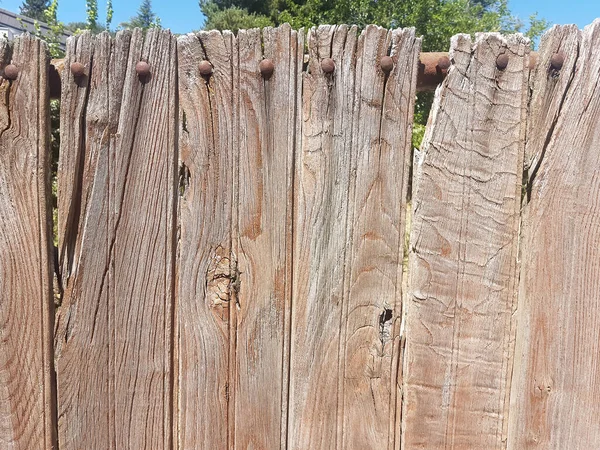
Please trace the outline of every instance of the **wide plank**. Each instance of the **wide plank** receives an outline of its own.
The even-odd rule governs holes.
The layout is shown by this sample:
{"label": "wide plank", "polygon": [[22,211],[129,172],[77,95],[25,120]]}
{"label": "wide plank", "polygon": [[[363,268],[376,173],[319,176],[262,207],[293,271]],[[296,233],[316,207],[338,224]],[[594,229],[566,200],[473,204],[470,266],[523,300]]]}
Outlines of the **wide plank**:
{"label": "wide plank", "polygon": [[[49,59],[46,43],[29,35],[21,35],[12,43],[0,38],[0,448],[8,450],[56,449],[55,393],[53,387],[52,325],[53,321],[53,253],[51,218],[50,157],[49,142],[49,100],[48,81]],[[9,80],[4,71],[9,64],[16,66],[18,73],[15,80]]]}
{"label": "wide plank", "polygon": [[[514,329],[513,313],[516,305],[518,237],[527,96],[529,41],[521,35],[502,36],[493,34],[479,34],[473,43],[468,35],[458,35],[452,38],[450,54],[452,64],[447,77],[437,91],[422,148],[415,161],[413,185],[413,215],[410,242],[405,351],[404,362],[402,421],[402,448],[501,449],[505,446],[510,385],[513,359]],[[508,66],[503,70],[496,65],[499,55],[508,55]]]}

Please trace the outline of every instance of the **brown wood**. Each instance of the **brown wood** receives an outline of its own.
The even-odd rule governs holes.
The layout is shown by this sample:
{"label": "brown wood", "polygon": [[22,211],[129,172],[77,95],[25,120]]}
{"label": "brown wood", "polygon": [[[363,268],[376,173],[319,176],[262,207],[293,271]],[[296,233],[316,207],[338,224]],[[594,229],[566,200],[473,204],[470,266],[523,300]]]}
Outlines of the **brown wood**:
{"label": "brown wood", "polygon": [[[292,179],[293,157],[296,146],[297,101],[301,86],[303,36],[285,25],[281,27],[239,31],[237,38],[239,51],[237,73],[239,77],[238,118],[239,175],[235,185],[239,187],[236,201],[238,213],[235,247],[238,265],[237,275],[235,366],[235,448],[261,448],[270,449],[285,448],[285,430],[287,419],[287,370],[289,354],[289,322],[291,298],[291,281]],[[272,61],[274,70],[268,81],[264,79],[258,67],[263,57]]]}
{"label": "brown wood", "polygon": [[[57,313],[56,346],[60,448],[171,448],[172,388],[171,384],[175,242],[176,156],[175,61],[175,40],[168,31],[153,29],[144,34],[140,30],[119,32],[114,40],[106,32],[96,37],[85,34],[68,42],[66,67],[76,60],[88,67],[89,78],[75,81],[69,71],[63,71],[62,118],[63,133],[59,177],[59,242],[61,275],[64,292],[63,302]],[[134,70],[140,60],[150,63],[151,75],[143,84]]]}
{"label": "brown wood", "polygon": [[[420,39],[416,38],[414,29],[390,31],[376,26],[368,26],[359,37],[357,49],[354,120],[352,142],[352,170],[356,173],[350,193],[347,269],[342,320],[342,344],[343,372],[338,376],[344,408],[339,411],[343,425],[338,431],[341,449],[385,448],[394,449],[400,436],[396,426],[396,401],[401,394],[398,382],[402,287],[402,263],[404,246],[405,218],[411,144],[411,130]],[[392,57],[394,69],[387,77],[378,63],[389,53]]]}
{"label": "brown wood", "polygon": [[47,79],[49,60],[46,44],[28,35],[16,37],[14,46],[0,38],[0,75],[8,64],[14,64],[19,72],[13,82],[0,76],[0,448],[9,450],[56,449],[55,396],[52,377],[53,369],[52,334],[53,312],[53,271],[51,217],[51,200],[49,148],[49,96]]}
{"label": "brown wood", "polygon": [[[235,337],[235,327],[230,327],[231,317],[235,312],[234,282],[237,271],[237,263],[232,252],[232,234],[234,207],[234,172],[237,166],[237,148],[234,154],[234,141],[233,70],[232,65],[235,41],[232,33],[212,31],[183,36],[178,39],[179,83],[181,113],[180,143],[181,185],[180,196],[179,289],[176,344],[178,383],[175,411],[177,415],[176,446],[182,449],[229,449],[234,420],[230,416],[230,397],[235,389],[230,383],[230,345],[235,342],[230,339],[230,333]],[[200,75],[200,62],[206,59],[212,63],[214,71],[208,79]]]}
{"label": "brown wood", "polygon": [[[533,77],[533,94],[530,113],[527,151],[531,164],[529,171],[529,201],[523,217],[523,257],[518,315],[519,328],[511,410],[512,417],[508,445],[508,449],[588,449],[600,447],[600,403],[600,372],[598,368],[598,345],[600,341],[600,211],[598,202],[600,187],[598,176],[600,137],[600,92],[598,88],[598,74],[600,70],[600,20],[596,21],[581,32],[574,26],[554,27],[542,40],[540,46],[540,63]],[[550,60],[559,51],[566,56],[560,72],[550,69]]]}
{"label": "brown wood", "polygon": [[[516,305],[517,279],[517,252],[527,94],[529,42],[520,35],[502,37],[496,34],[482,34],[474,44],[466,34],[452,38],[451,54],[454,64],[436,96],[421,154],[415,158],[413,186],[413,216],[410,244],[404,371],[402,421],[402,448],[500,449],[505,447],[510,382],[513,358],[514,328],[513,313]],[[502,72],[495,67],[498,54],[509,54],[508,67]]]}

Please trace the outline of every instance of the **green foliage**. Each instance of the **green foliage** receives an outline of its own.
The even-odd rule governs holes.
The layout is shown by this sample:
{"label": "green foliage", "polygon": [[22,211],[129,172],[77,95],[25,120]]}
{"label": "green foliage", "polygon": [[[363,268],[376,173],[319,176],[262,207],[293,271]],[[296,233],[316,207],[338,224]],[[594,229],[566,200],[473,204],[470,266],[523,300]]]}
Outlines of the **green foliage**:
{"label": "green foliage", "polygon": [[45,10],[49,7],[49,0],[24,0],[20,8],[20,14],[35,20],[41,21],[45,21],[44,14]]}
{"label": "green foliage", "polygon": [[98,5],[97,0],[86,0],[86,12],[87,18],[86,25],[86,29],[94,30],[99,27],[97,23],[98,17]]}
{"label": "green foliage", "polygon": [[248,13],[248,10],[233,6],[221,10],[215,2],[209,1],[207,2],[201,2],[201,9],[206,18],[205,27],[207,29],[230,30],[235,33],[240,29],[260,28],[273,25],[275,23],[268,17],[263,15],[252,13]]}
{"label": "green foliage", "polygon": [[110,30],[110,26],[112,22],[114,12],[113,7],[112,0],[107,0],[106,11],[106,24],[105,28],[108,32]]}
{"label": "green foliage", "polygon": [[129,22],[125,22],[120,24],[120,28],[126,28],[124,29],[135,28],[140,28],[145,30],[156,27],[161,28],[160,19],[153,11],[150,0],[143,0],[138,11],[137,15],[131,18]]}

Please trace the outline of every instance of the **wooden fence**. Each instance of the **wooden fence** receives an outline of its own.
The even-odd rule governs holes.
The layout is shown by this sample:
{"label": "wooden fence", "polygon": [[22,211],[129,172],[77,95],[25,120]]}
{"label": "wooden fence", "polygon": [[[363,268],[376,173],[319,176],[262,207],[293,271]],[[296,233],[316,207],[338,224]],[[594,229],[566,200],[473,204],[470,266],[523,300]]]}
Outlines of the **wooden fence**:
{"label": "wooden fence", "polygon": [[514,449],[600,449],[600,19],[582,31],[573,26],[553,27],[541,40],[536,68],[530,70],[530,44],[522,35],[457,35],[451,41],[449,74],[438,89],[421,150],[411,151],[411,130],[421,41],[412,29],[390,31],[377,27],[322,26],[304,33],[285,26],[232,33],[212,31],[178,37],[163,29],[80,36],[69,41],[62,79],[60,156],[57,187],[58,249],[54,255],[49,144],[48,58],[43,43],[27,35],[0,45],[0,274],[0,449]]}

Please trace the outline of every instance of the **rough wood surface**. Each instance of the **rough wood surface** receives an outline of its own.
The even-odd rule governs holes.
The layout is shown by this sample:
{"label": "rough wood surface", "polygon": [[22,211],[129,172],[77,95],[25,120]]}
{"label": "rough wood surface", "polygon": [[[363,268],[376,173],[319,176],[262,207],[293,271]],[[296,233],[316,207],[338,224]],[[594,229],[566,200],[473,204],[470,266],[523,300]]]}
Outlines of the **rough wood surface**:
{"label": "rough wood surface", "polygon": [[[52,276],[53,270],[51,223],[51,202],[49,144],[49,105],[48,80],[49,58],[45,43],[28,35],[16,37],[13,48],[5,39],[0,39],[0,448],[10,450],[55,449],[55,396],[53,390],[52,332],[53,314]],[[11,63],[18,67],[18,77],[13,81],[4,78],[4,68]]]}
{"label": "rough wood surface", "polygon": [[[406,330],[406,352],[404,357],[403,448],[452,449],[500,449],[505,447],[510,380],[512,370],[514,334],[513,312],[516,305],[517,277],[517,250],[527,92],[529,42],[520,35],[502,37],[496,34],[479,35],[474,45],[466,34],[452,38],[451,57],[453,64],[447,77],[437,92],[421,153],[414,166],[413,215],[410,245]],[[497,69],[496,60],[499,54],[509,54],[509,63],[505,71]]]}
{"label": "rough wood surface", "polygon": [[[352,142],[353,169],[355,176],[350,192],[347,270],[342,320],[343,373],[339,373],[340,397],[344,399],[339,412],[342,425],[338,430],[340,447],[345,449],[396,448],[396,400],[401,391],[398,382],[402,286],[402,271],[408,174],[411,151],[411,132],[420,39],[416,39],[414,29],[389,30],[369,25],[360,35],[357,47],[354,120]],[[388,76],[380,68],[380,59],[390,53],[396,65]]]}
{"label": "rough wood surface", "polygon": [[[234,174],[237,158],[234,154],[233,62],[235,41],[232,33],[212,31],[183,36],[178,39],[179,85],[181,112],[180,147],[180,212],[179,277],[176,350],[178,380],[176,412],[177,416],[176,440],[180,449],[230,449],[230,430],[233,420],[230,416],[230,395],[234,388],[230,384],[230,333],[234,335],[235,327],[230,327],[234,292],[237,265],[232,249]],[[213,66],[213,74],[207,79],[199,73],[199,63],[207,59]]]}
{"label": "rough wood surface", "polygon": [[[600,216],[598,168],[600,164],[600,92],[598,75],[600,71],[600,19],[581,32],[573,26],[555,27],[542,38],[539,64],[533,80],[533,92],[530,122],[535,128],[528,136],[527,152],[536,164],[530,172],[529,201],[523,220],[523,256],[519,305],[519,332],[517,336],[517,360],[512,395],[511,422],[508,449],[585,449],[600,448],[600,377],[598,351],[600,340]],[[558,51],[564,51],[565,62],[560,72],[550,69],[550,57]]]}
{"label": "rough wood surface", "polygon": [[[64,294],[56,319],[56,346],[60,448],[171,448],[172,387],[171,378],[174,287],[176,173],[176,129],[175,40],[169,32],[155,29],[144,35],[141,31],[121,32],[113,39],[106,32],[94,38],[88,34],[70,40],[67,49],[67,62],[80,61],[86,66],[86,76],[77,80],[69,73],[63,73],[62,116],[63,135],[59,176],[59,242],[61,275]],[[142,82],[134,69],[139,60],[147,61],[151,68],[151,76]]]}
{"label": "rough wood surface", "polygon": [[[242,449],[272,449],[285,448],[285,430],[287,418],[287,361],[289,357],[289,321],[291,296],[292,167],[296,143],[297,101],[301,84],[303,45],[302,35],[285,25],[278,28],[265,28],[261,33],[258,29],[239,32],[237,38],[239,54],[236,72],[239,77],[238,122],[239,174],[236,184],[239,188],[236,203],[238,209],[237,238],[235,242],[238,266],[237,273],[235,372],[233,382],[235,386],[235,447]],[[273,61],[275,71],[269,79],[264,79],[259,70],[259,64],[263,57]]]}

